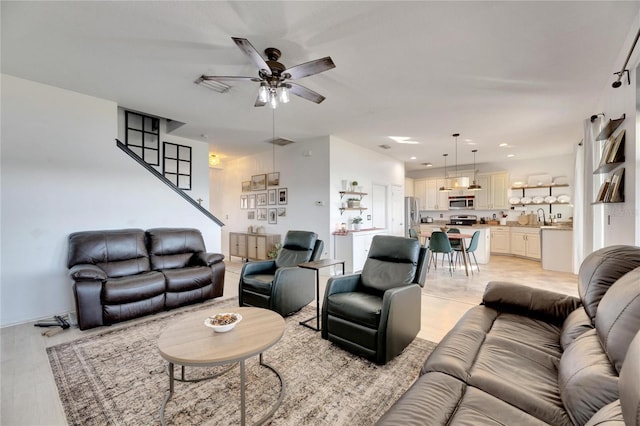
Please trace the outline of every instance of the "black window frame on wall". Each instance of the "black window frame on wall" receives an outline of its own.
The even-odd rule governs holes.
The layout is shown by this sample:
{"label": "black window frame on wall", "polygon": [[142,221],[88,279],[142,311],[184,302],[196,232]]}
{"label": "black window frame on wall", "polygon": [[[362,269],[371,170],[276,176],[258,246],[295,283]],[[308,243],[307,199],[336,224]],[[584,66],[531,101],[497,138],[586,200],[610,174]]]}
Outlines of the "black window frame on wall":
{"label": "black window frame on wall", "polygon": [[[160,123],[158,118],[130,111],[125,111],[125,143],[129,149],[140,157],[149,165],[160,166]],[[141,124],[140,128],[132,127],[130,117],[138,116]],[[137,138],[131,137],[138,134]]]}
{"label": "black window frame on wall", "polygon": [[[191,190],[192,182],[191,173],[192,175],[192,148],[189,146],[163,141],[163,175],[177,187],[182,190]],[[175,147],[175,156],[170,155],[174,149],[166,149],[169,148]]]}

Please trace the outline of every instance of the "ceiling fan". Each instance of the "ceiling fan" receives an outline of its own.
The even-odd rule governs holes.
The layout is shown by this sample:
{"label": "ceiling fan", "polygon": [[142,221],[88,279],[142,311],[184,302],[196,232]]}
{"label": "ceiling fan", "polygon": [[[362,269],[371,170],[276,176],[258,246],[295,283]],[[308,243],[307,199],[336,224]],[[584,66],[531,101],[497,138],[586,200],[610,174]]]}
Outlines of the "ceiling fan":
{"label": "ceiling fan", "polygon": [[233,40],[242,51],[258,68],[258,77],[232,76],[214,76],[202,75],[195,83],[212,80],[217,82],[232,81],[248,81],[259,82],[260,86],[255,104],[257,108],[269,103],[273,109],[280,103],[287,103],[289,99],[289,92],[305,99],[319,104],[326,98],[314,91],[291,81],[317,74],[334,68],[335,64],[329,56],[287,68],[277,60],[281,57],[281,50],[271,47],[265,49],[266,61],[247,39],[232,37]]}

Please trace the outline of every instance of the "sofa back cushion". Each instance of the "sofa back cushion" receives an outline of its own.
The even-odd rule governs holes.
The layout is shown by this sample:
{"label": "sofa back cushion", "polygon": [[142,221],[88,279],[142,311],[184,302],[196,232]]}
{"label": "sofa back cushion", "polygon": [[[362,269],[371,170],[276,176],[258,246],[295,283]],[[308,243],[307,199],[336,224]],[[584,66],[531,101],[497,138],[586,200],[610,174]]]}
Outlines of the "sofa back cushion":
{"label": "sofa back cushion", "polygon": [[578,290],[585,310],[593,324],[600,301],[611,285],[628,272],[640,266],[640,247],[620,245],[616,245],[597,250],[586,257],[580,267],[578,279]]}
{"label": "sofa back cushion", "polygon": [[199,230],[190,228],[154,228],[147,230],[151,268],[156,270],[182,268],[188,266],[198,257],[195,254],[205,252],[205,243]]}
{"label": "sofa back cushion", "polygon": [[595,330],[591,329],[578,336],[573,343],[566,348],[561,357],[558,369],[558,382],[560,395],[565,408],[573,423],[577,425],[583,425],[599,410],[619,398],[618,383],[618,374],[613,366],[609,361],[603,349]]}
{"label": "sofa back cushion", "polygon": [[420,245],[419,240],[395,236],[377,235],[373,238],[361,275],[361,281],[364,286],[382,291],[392,288],[406,285],[414,282],[418,268],[418,262],[420,258]]}
{"label": "sofa back cushion", "polygon": [[620,400],[624,421],[627,426],[640,426],[640,361],[640,332],[638,332],[630,344],[627,358],[634,362],[626,362],[622,368],[619,384],[620,392]]}
{"label": "sofa back cushion", "polygon": [[73,233],[69,236],[68,259],[67,263],[69,268],[79,264],[89,264],[94,265],[104,270],[108,277],[112,278],[142,273],[150,270],[148,253],[145,243],[145,232],[140,229],[123,229],[119,230],[109,230],[87,231]]}
{"label": "sofa back cushion", "polygon": [[310,261],[312,256],[315,245],[318,237],[316,233],[307,231],[297,231],[293,230],[287,232],[281,249],[275,262],[276,268],[285,267],[292,267],[302,263]]}
{"label": "sofa back cushion", "polygon": [[632,339],[640,329],[640,266],[621,278],[607,291],[600,302],[595,321],[595,327],[601,343],[609,359],[619,373],[620,372]]}

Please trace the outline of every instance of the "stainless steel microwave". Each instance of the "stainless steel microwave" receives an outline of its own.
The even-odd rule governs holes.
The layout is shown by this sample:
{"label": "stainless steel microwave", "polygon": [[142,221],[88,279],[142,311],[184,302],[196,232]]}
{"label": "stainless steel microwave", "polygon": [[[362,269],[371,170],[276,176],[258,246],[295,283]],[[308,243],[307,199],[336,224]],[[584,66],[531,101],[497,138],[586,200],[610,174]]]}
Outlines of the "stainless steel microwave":
{"label": "stainless steel microwave", "polygon": [[461,209],[471,210],[475,209],[475,196],[449,196],[449,209],[456,209],[463,210]]}

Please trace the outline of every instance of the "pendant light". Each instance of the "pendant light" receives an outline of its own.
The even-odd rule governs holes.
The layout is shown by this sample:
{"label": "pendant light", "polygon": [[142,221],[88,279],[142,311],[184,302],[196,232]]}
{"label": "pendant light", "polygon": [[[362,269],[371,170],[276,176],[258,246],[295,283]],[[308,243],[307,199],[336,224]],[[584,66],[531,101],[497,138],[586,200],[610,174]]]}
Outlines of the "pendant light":
{"label": "pendant light", "polygon": [[467,189],[471,191],[477,191],[482,189],[482,187],[481,186],[477,184],[476,177],[476,155],[477,149],[473,149],[472,152],[474,156],[473,167],[473,183]]}
{"label": "pendant light", "polygon": [[439,191],[444,192],[449,192],[453,189],[449,186],[449,180],[447,177],[447,163],[446,161],[448,154],[443,154],[443,155],[445,163],[444,170],[444,184],[439,189]]}
{"label": "pendant light", "polygon": [[455,138],[455,157],[456,167],[455,178],[451,180],[451,187],[454,189],[467,189],[469,186],[469,177],[459,177],[458,174],[457,148],[458,146],[457,139],[460,134],[455,132],[452,136]]}

